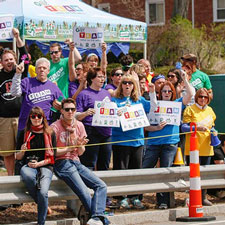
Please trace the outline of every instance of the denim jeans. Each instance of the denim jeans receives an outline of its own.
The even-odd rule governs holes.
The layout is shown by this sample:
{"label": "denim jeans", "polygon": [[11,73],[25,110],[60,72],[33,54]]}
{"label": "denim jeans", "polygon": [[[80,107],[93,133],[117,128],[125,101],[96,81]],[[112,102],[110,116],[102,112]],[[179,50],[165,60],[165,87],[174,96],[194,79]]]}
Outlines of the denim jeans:
{"label": "denim jeans", "polygon": [[[96,167],[97,170],[108,170],[110,162],[112,149],[112,145],[110,144],[102,144],[104,145],[99,144],[101,145],[88,146],[84,149],[86,149],[84,153],[80,157],[81,163],[93,171]],[[90,126],[85,126],[86,131],[87,133],[87,137],[89,140],[88,144],[105,143],[110,142],[111,140],[111,136],[107,137],[103,136],[102,134],[98,133],[94,127]]]}
{"label": "denim jeans", "polygon": [[[49,169],[50,168],[42,167],[38,169],[31,168],[27,165],[24,165],[21,169],[20,173],[23,180],[27,188],[29,193],[36,203],[37,203],[38,207],[38,225],[44,225],[46,219],[48,207],[48,192],[49,188],[52,178],[53,172]],[[37,189],[37,181],[36,177],[39,169],[41,173],[40,188],[41,189]]]}
{"label": "denim jeans", "polygon": [[[93,173],[93,172],[76,160],[70,160],[64,159],[66,160],[59,160],[55,162],[54,169],[55,174],[66,183],[79,198],[87,211],[91,213],[91,217],[104,217],[104,213],[106,205],[107,187],[105,183]],[[88,189],[88,187],[94,190],[94,194],[92,198]]]}
{"label": "denim jeans", "polygon": [[[160,160],[160,167],[171,167],[173,163],[177,150],[177,144],[164,144],[160,145],[153,145],[147,146],[143,162],[143,168],[154,168],[156,165],[159,158]],[[169,207],[169,193],[157,193],[157,202],[159,206],[162,203],[167,204]]]}

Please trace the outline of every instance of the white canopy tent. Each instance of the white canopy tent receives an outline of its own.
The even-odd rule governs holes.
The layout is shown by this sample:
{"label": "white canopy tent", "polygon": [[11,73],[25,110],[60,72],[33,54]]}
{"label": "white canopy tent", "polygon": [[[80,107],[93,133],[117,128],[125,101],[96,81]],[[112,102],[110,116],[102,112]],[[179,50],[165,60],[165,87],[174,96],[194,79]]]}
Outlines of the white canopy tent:
{"label": "white canopy tent", "polygon": [[72,30],[74,25],[82,27],[104,27],[105,42],[116,41],[137,42],[146,43],[146,37],[147,27],[146,23],[141,22],[117,16],[97,9],[78,0],[4,0],[0,2],[0,15],[9,14],[13,15],[15,17],[14,26],[19,27],[26,39],[47,40],[64,40],[72,35]]}

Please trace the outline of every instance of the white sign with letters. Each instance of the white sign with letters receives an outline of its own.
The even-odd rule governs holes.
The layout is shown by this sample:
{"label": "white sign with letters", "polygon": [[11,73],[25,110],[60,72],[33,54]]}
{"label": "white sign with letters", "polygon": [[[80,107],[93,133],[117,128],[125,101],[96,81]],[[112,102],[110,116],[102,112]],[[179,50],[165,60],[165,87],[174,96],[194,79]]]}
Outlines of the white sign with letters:
{"label": "white sign with letters", "polygon": [[89,49],[95,49],[101,47],[102,43],[103,41],[104,43],[104,29],[102,28],[90,28],[78,27],[74,26],[73,31],[73,40],[75,44],[76,47],[84,48]]}
{"label": "white sign with letters", "polygon": [[179,126],[181,121],[182,102],[166,101],[157,101],[157,105],[158,105],[155,111],[148,114],[148,117],[150,124],[158,124],[163,121],[166,121],[166,123],[171,125],[175,125]]}
{"label": "white sign with letters", "polygon": [[4,40],[8,39],[13,38],[12,32],[13,24],[13,18],[14,20],[13,16],[3,16],[5,17],[0,16],[0,40]]}
{"label": "white sign with letters", "polygon": [[131,130],[143,127],[149,126],[149,122],[146,115],[145,111],[142,104],[136,104],[134,105],[117,108],[122,111],[122,116],[120,116],[120,119],[122,130],[125,131]]}
{"label": "white sign with letters", "polygon": [[110,101],[106,101],[102,100],[104,101],[95,101],[94,110],[95,108],[95,113],[93,116],[92,122],[92,126],[111,127],[119,127],[120,125],[119,118],[117,114],[117,107],[116,103]]}

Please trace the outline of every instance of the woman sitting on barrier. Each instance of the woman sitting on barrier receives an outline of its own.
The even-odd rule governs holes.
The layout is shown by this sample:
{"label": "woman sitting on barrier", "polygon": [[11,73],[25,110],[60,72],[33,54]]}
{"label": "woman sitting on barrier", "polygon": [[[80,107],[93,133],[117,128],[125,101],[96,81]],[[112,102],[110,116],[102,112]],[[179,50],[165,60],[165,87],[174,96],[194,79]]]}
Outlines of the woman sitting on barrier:
{"label": "woman sitting on barrier", "polygon": [[[154,168],[156,165],[159,158],[160,161],[160,167],[170,167],[172,166],[177,149],[177,145],[180,140],[179,133],[179,125],[167,125],[166,121],[162,121],[157,125],[151,125],[144,129],[148,131],[148,136],[150,139],[148,140],[146,152],[143,161],[143,168]],[[192,94],[187,78],[187,74],[182,72],[181,76],[184,81],[187,90],[187,94],[183,97],[176,99],[176,92],[174,87],[171,82],[167,81],[160,87],[159,94],[159,100],[181,102],[183,109],[187,103],[191,100]],[[167,209],[170,203],[169,200],[169,193],[157,193],[157,202],[159,209]]]}
{"label": "woman sitting on barrier", "polygon": [[52,129],[48,125],[47,120],[42,109],[39,107],[33,107],[30,112],[27,121],[26,125],[25,130],[21,132],[18,138],[17,148],[22,150],[16,153],[16,160],[24,160],[24,165],[20,171],[21,176],[27,188],[29,193],[34,200],[38,206],[38,225],[44,225],[46,218],[48,210],[48,192],[49,188],[52,178],[53,172],[54,156],[54,152],[53,148],[56,147],[56,140],[55,135]]}
{"label": "woman sitting on barrier", "polygon": [[[201,88],[196,92],[195,99],[195,104],[190,106],[185,109],[183,117],[183,123],[181,128],[183,132],[190,132],[190,123],[195,122],[197,126],[197,135],[199,146],[198,144],[199,152],[199,161],[200,165],[210,165],[211,158],[214,154],[213,147],[211,141],[211,131],[210,131],[213,127],[216,116],[212,108],[208,105],[210,102],[210,96],[206,88]],[[190,133],[186,135],[185,150],[185,154],[187,157],[187,163],[189,164],[190,139]],[[211,207],[212,203],[206,199],[206,190],[202,190],[202,204]]]}
{"label": "woman sitting on barrier", "polygon": [[[116,128],[115,126],[112,130],[112,142],[120,142],[112,144],[113,154],[113,170],[130,169],[138,169],[142,168],[142,156],[144,144],[144,128],[138,128],[126,131],[122,131],[122,127]],[[119,86],[116,91],[115,98],[111,98],[117,105],[119,107],[129,106],[138,104],[142,104],[144,109],[148,113],[151,107],[155,108],[156,104],[156,100],[155,89],[153,84],[149,84],[150,93],[151,97],[151,100],[155,99],[154,103],[146,100],[141,96],[139,98],[137,83],[132,75],[126,74],[128,75],[124,75]],[[129,196],[129,198],[124,198],[121,202],[121,206],[125,208],[130,208],[130,200],[134,207],[139,208],[143,208],[143,206],[137,195],[133,196]],[[123,113],[118,109],[118,115],[121,115]],[[129,141],[134,139],[136,141]]]}

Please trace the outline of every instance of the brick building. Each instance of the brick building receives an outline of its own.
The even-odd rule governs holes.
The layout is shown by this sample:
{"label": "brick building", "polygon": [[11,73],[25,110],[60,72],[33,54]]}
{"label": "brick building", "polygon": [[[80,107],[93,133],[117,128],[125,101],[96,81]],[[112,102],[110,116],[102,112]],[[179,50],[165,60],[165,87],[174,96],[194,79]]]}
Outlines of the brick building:
{"label": "brick building", "polygon": [[[171,19],[172,14],[173,10],[174,0],[83,0],[87,3],[98,8],[120,16],[129,18],[145,22],[150,26],[155,26],[159,25],[161,26]],[[190,0],[188,12],[188,19],[194,21],[195,27],[203,24],[208,25],[214,22],[225,22],[225,0]],[[194,3],[194,7],[192,7],[192,3]],[[194,16],[193,18],[192,13]]]}

